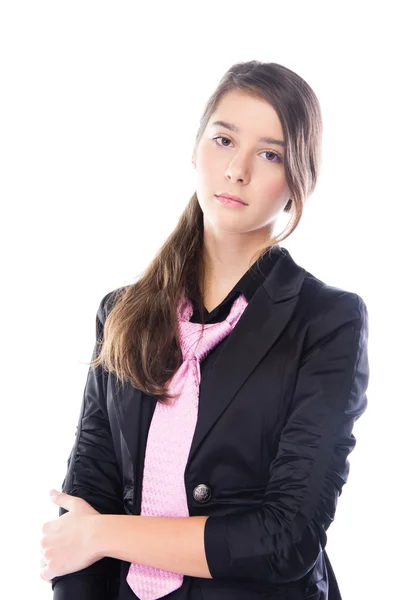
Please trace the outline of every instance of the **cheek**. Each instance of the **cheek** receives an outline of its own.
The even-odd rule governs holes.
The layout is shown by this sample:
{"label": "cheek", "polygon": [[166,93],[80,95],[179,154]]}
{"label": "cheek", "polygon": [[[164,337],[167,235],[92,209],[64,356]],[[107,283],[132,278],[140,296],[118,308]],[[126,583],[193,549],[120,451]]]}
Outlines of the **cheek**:
{"label": "cheek", "polygon": [[220,166],[218,162],[218,159],[213,152],[203,150],[202,152],[199,152],[198,157],[196,163],[196,168],[200,177],[205,180],[213,176],[213,174],[220,170]]}
{"label": "cheek", "polygon": [[219,176],[224,173],[227,166],[227,154],[221,150],[223,149],[216,147],[212,141],[208,140],[203,140],[203,143],[200,143],[197,149],[197,158],[196,163],[203,179],[207,178],[211,175],[215,174]]}
{"label": "cheek", "polygon": [[279,173],[274,177],[269,178],[268,182],[263,182],[260,186],[258,190],[259,197],[264,198],[272,202],[277,201],[275,202],[279,203],[290,196],[290,191],[283,173]]}

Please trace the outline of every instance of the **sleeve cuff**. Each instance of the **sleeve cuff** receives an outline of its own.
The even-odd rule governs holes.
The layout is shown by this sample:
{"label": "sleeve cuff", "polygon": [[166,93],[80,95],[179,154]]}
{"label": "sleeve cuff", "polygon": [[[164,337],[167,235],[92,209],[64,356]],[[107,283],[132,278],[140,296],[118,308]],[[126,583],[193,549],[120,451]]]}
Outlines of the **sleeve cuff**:
{"label": "sleeve cuff", "polygon": [[230,555],[226,529],[226,518],[223,516],[209,516],[205,523],[204,538],[205,552],[209,570],[211,574],[212,578],[224,578],[229,577],[230,571]]}

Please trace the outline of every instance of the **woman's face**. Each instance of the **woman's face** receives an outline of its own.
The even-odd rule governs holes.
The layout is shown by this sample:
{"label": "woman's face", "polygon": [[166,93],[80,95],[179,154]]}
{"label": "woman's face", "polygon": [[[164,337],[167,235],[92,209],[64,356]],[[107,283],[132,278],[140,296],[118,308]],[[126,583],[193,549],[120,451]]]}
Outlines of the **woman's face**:
{"label": "woman's face", "polygon": [[[197,181],[196,192],[205,220],[214,228],[231,232],[242,233],[271,227],[271,223],[278,217],[290,198],[290,191],[286,182],[284,164],[284,147],[272,141],[260,141],[259,138],[266,137],[284,142],[282,127],[275,109],[263,99],[258,99],[241,90],[234,90],[225,94],[215,111],[211,116],[204,132],[193,152]],[[215,195],[229,193],[240,197],[247,204],[238,207],[221,203]],[[235,131],[220,124],[215,125],[214,121],[222,121],[235,127]]]}

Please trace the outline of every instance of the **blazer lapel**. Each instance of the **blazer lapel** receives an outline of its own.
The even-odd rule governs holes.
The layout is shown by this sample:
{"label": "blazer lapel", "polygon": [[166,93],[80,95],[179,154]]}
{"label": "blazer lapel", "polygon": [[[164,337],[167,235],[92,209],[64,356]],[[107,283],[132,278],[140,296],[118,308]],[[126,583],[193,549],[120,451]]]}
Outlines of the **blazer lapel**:
{"label": "blazer lapel", "polygon": [[[202,396],[206,403],[199,410],[198,419],[188,459],[188,465],[208,432],[233,399],[240,388],[260,361],[270,349],[289,321],[297,303],[299,293],[307,271],[295,263],[286,249],[281,248],[282,254],[249,303],[235,327],[228,337],[223,350],[218,356],[214,367],[202,386]],[[220,381],[224,382],[222,389]]]}

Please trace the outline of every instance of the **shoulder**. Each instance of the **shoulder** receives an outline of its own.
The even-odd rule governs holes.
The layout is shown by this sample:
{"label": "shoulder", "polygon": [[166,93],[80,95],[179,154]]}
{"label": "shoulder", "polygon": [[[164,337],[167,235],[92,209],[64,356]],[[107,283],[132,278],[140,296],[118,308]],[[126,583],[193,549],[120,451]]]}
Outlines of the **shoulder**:
{"label": "shoulder", "polygon": [[312,273],[306,270],[305,271],[305,277],[301,293],[309,302],[313,302],[318,305],[327,306],[337,303],[342,296],[345,304],[352,306],[359,310],[366,306],[365,305],[364,299],[357,293],[351,290],[331,285],[331,284],[318,278]]}
{"label": "shoulder", "polygon": [[308,323],[314,323],[329,319],[337,324],[349,321],[359,322],[359,326],[364,326],[368,319],[368,310],[364,299],[357,293],[351,290],[332,285],[327,282],[322,280],[309,271],[305,270],[305,275],[302,287],[299,294],[299,308],[302,312],[303,316]]}
{"label": "shoulder", "polygon": [[367,308],[364,299],[355,291],[332,285],[328,282],[319,278],[313,273],[297,263],[286,248],[280,247],[281,252],[285,255],[283,267],[288,269],[290,276],[296,284],[299,278],[301,282],[297,289],[298,297],[297,310],[301,312],[303,318],[307,321],[314,321],[331,312],[353,311],[362,319],[367,313]]}
{"label": "shoulder", "polygon": [[122,286],[111,291],[106,294],[101,298],[98,309],[97,313],[99,318],[104,326],[105,321],[107,317],[114,305],[117,300],[124,292],[130,286],[126,285],[127,286]]}

